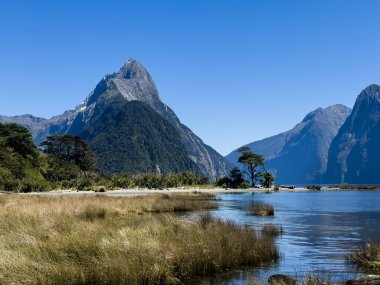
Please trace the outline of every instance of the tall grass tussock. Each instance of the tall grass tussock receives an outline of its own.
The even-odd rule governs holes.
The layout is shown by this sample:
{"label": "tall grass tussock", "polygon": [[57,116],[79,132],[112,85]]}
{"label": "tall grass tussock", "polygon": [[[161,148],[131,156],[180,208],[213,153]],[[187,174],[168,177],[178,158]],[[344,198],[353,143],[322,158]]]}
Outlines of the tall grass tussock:
{"label": "tall grass tussock", "polygon": [[251,215],[258,216],[274,216],[274,209],[272,205],[267,204],[260,201],[253,201],[251,205],[250,205],[248,209],[248,213]]}
{"label": "tall grass tussock", "polygon": [[362,267],[376,269],[380,269],[380,242],[377,242],[372,241],[368,242],[360,248],[351,252],[351,253],[348,257],[349,261]]}
{"label": "tall grass tussock", "polygon": [[156,195],[128,198],[98,196],[59,196],[29,196],[7,195],[0,196],[0,284],[178,284],[194,276],[210,274],[243,265],[257,265],[277,260],[278,252],[272,239],[258,233],[250,228],[217,219],[209,214],[200,214],[191,219],[178,218],[170,214],[155,214],[179,210],[191,210],[208,209],[213,202],[202,199],[214,199],[196,193],[189,195],[182,194],[178,196]]}

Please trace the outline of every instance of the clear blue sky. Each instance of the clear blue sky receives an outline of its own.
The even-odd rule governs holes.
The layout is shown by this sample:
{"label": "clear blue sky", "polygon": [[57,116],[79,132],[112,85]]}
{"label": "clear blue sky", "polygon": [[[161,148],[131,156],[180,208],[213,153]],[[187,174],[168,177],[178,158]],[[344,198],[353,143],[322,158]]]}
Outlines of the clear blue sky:
{"label": "clear blue sky", "polygon": [[172,0],[107,1],[91,0],[0,0],[0,114],[9,115],[29,113],[47,118],[73,108],[82,101],[104,75],[118,70],[129,57],[133,57],[145,65],[154,78],[163,101],[173,108],[183,123],[187,125],[207,143],[224,154],[243,144],[288,130],[301,120],[308,111],[340,102],[352,107],[359,92],[371,83],[380,83],[380,1],[374,0],[277,0],[210,0],[206,1]]}

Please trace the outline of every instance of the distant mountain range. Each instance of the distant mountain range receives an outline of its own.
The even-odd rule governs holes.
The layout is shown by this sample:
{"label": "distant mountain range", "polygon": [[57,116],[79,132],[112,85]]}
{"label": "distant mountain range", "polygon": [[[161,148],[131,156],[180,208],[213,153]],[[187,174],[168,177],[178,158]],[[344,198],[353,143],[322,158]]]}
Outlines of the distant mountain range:
{"label": "distant mountain range", "polygon": [[218,176],[223,176],[231,169],[231,165],[216,151],[207,145],[188,128],[182,124],[173,111],[161,101],[153,79],[143,65],[135,60],[131,59],[117,72],[103,77],[84,102],[77,106],[75,110],[66,111],[61,115],[49,119],[39,118],[29,115],[9,117],[0,116],[0,122],[13,122],[26,127],[32,132],[34,139],[37,144],[41,143],[47,136],[57,134],[77,134],[87,140],[99,158],[99,167],[103,172],[112,174],[122,172],[141,173],[154,171],[157,164],[164,172],[175,172],[188,170],[199,172],[213,180]]}
{"label": "distant mountain range", "polygon": [[[275,136],[251,143],[246,145],[254,152],[263,155],[266,161],[266,168],[276,176],[277,182],[285,184],[298,184],[321,183],[322,176],[326,170],[329,148],[332,141],[338,132],[340,128],[351,112],[351,109],[342,105],[335,105],[324,109],[319,108],[306,115],[304,119],[292,129],[288,131]],[[240,153],[236,150],[225,157],[232,163],[236,164]]]}
{"label": "distant mountain range", "polygon": [[[263,155],[266,160],[266,168],[276,175],[278,183],[289,184],[339,184],[343,183],[356,184],[380,184],[380,85],[370,85],[360,93],[352,110],[344,105],[335,105],[324,109],[320,108],[308,114],[301,123],[297,125],[291,130],[266,139],[247,144],[252,151]],[[232,163],[239,166],[237,162],[239,154],[236,150],[225,157]]]}
{"label": "distant mountain range", "polygon": [[[190,129],[183,125],[173,111],[161,101],[153,79],[141,63],[131,58],[118,72],[103,77],[86,99],[73,110],[69,110],[58,116],[48,119],[27,115],[8,117],[0,116],[0,122],[13,122],[26,127],[32,132],[36,145],[45,140],[47,136],[57,134],[77,134],[85,139],[98,156],[99,167],[102,172],[110,174],[123,172],[142,173],[155,171],[157,165],[165,173],[185,171],[199,172],[213,180],[228,173],[234,165],[240,166],[237,162],[239,155],[237,149],[224,158],[193,133]],[[291,130],[247,145],[254,152],[263,155],[266,161],[266,168],[276,175],[277,183],[288,184],[340,183],[363,184],[380,184],[380,85],[370,85],[359,94],[353,110],[340,104],[323,109],[319,108],[306,115],[304,119]]]}

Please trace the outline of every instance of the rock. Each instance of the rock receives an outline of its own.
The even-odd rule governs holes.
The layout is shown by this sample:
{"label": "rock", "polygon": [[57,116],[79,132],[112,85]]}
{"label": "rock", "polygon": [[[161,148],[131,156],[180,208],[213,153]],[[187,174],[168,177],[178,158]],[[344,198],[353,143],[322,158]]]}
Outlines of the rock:
{"label": "rock", "polygon": [[370,275],[368,276],[362,277],[347,281],[345,284],[348,285],[380,285],[380,276],[374,275]]}
{"label": "rock", "polygon": [[290,276],[282,274],[274,274],[276,275],[271,275],[268,279],[268,284],[271,285],[296,285],[296,280]]}

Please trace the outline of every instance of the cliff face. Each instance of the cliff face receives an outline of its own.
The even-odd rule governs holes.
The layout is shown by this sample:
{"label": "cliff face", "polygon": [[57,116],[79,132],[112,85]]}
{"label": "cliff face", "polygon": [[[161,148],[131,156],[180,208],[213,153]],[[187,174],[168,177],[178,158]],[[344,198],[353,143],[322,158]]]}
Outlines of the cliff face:
{"label": "cliff face", "polygon": [[[87,127],[92,124],[96,114],[97,119],[110,103],[115,100],[127,102],[138,101],[146,105],[157,113],[173,127],[180,140],[189,158],[203,174],[213,180],[217,176],[222,176],[228,172],[231,166],[222,156],[209,146],[207,145],[188,128],[182,124],[174,112],[160,100],[159,94],[155,84],[149,73],[142,64],[135,60],[129,60],[118,72],[104,76],[82,104],[78,105],[75,110],[66,112],[49,120],[32,117],[27,119],[25,116],[15,117],[4,117],[0,118],[4,122],[17,121],[17,123],[26,127],[32,132],[36,143],[42,142],[48,135],[57,134],[76,134],[81,135],[85,132]],[[189,170],[194,170],[192,165]]]}
{"label": "cliff face", "polygon": [[[326,171],[328,152],[331,142],[350,113],[351,109],[342,105],[335,105],[324,109],[319,108],[311,112],[298,124],[291,130],[269,138],[246,145],[253,151],[263,155],[266,161],[266,168],[275,174],[277,183],[290,184],[300,184],[321,183],[322,174]],[[236,164],[239,153],[235,151],[225,157],[231,162]]]}
{"label": "cliff face", "polygon": [[332,142],[329,152],[327,170],[323,180],[324,183],[376,184],[380,183],[380,90],[380,86],[376,85],[370,85],[360,93],[357,99],[352,112],[345,122]]}

